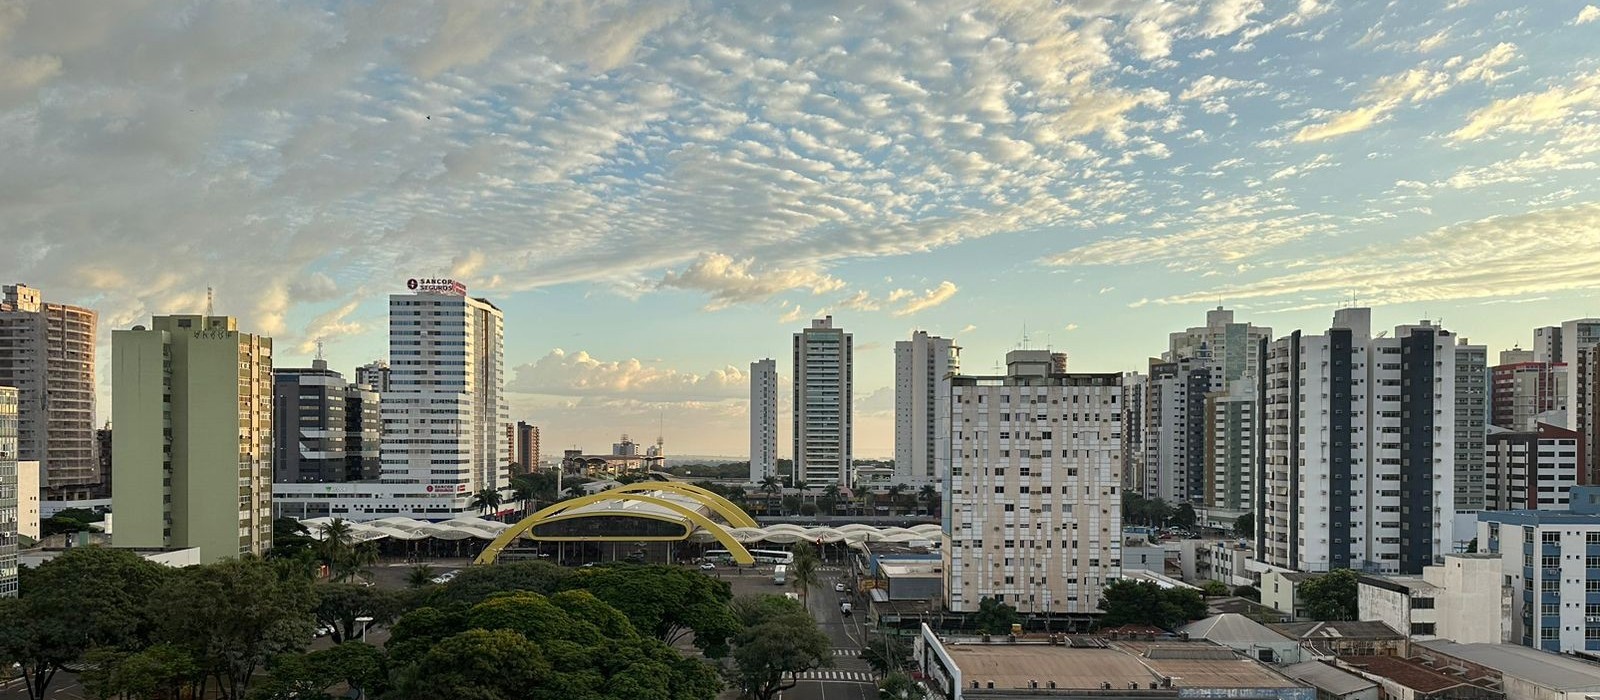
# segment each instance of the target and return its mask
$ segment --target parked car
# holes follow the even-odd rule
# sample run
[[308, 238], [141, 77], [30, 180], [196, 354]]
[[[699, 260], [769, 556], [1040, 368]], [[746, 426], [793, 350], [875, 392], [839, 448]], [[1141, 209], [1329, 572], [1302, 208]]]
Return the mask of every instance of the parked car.
[[833, 589], [837, 592], [843, 592], [847, 590], [845, 584], [841, 582], [836, 582]]
[[714, 570], [716, 567], [714, 563], [708, 562], [704, 562], [698, 567], [702, 570]]

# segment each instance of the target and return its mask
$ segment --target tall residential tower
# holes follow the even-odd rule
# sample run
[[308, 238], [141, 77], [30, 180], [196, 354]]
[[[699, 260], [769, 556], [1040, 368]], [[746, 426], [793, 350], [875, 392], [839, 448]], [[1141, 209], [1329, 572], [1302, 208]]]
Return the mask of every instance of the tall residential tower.
[[263, 553], [271, 547], [272, 452], [272, 339], [238, 331], [234, 317], [201, 315], [154, 316], [151, 326], [113, 331], [113, 401], [115, 490], [112, 505], [117, 519], [112, 541], [118, 546], [148, 548], [199, 547], [203, 563]]
[[759, 484], [767, 478], [776, 475], [777, 447], [777, 380], [776, 361], [769, 358], [752, 362], [750, 368], [750, 456], [749, 483]]
[[853, 374], [852, 335], [834, 326], [832, 316], [813, 320], [811, 326], [793, 336], [793, 450], [795, 482], [804, 481], [818, 489], [832, 484], [847, 486], [852, 460], [852, 424]]
[[930, 335], [924, 331], [916, 331], [910, 340], [895, 342], [895, 482], [913, 487], [941, 482], [944, 475], [936, 470], [937, 437], [936, 398], [941, 391], [948, 391], [947, 376], [960, 370], [959, 357], [960, 348], [953, 340]]
[[40, 461], [45, 472], [45, 486], [54, 498], [87, 497], [102, 481], [94, 431], [96, 392], [95, 366], [97, 314], [92, 309], [43, 301], [39, 290], [20, 284], [4, 286], [0, 302], [0, 384], [18, 389], [20, 460]]

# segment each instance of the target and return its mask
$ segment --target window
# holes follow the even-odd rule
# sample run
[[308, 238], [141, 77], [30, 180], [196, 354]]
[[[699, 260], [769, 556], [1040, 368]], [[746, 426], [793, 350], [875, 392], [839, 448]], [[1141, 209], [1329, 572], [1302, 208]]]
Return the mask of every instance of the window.
[[1435, 598], [1418, 597], [1411, 600], [1411, 607], [1414, 609], [1433, 609], [1435, 606]]
[[1431, 635], [1435, 634], [1435, 629], [1436, 623], [1411, 623], [1411, 635]]
[[1560, 533], [1556, 531], [1542, 533], [1541, 539], [1543, 543], [1548, 546], [1560, 546]]
[[1541, 639], [1552, 640], [1559, 638], [1559, 626], [1548, 626], [1541, 628]]
[[1586, 543], [1589, 545], [1600, 545], [1600, 532], [1592, 531], [1586, 533]]

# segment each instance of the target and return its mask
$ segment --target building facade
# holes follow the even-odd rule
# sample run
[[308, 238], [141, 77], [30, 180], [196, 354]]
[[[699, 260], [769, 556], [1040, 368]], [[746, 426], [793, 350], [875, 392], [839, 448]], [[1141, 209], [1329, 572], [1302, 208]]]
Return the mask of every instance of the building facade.
[[520, 466], [524, 472], [530, 472], [538, 469], [540, 462], [540, 432], [538, 427], [519, 420], [515, 427], [513, 461]]
[[19, 393], [15, 387], [0, 386], [0, 598], [15, 598], [18, 594], [18, 562], [19, 509], [18, 496], [19, 410]]
[[1152, 360], [1148, 367], [1143, 428], [1143, 495], [1149, 498], [1160, 498], [1171, 504], [1200, 502], [1205, 492], [1207, 435], [1206, 400], [1211, 388], [1212, 374], [1209, 356], [1175, 361]]
[[1492, 396], [1491, 425], [1515, 431], [1532, 431], [1541, 414], [1565, 407], [1566, 365], [1534, 361], [1496, 364], [1491, 370], [1491, 384]]
[[378, 393], [358, 384], [347, 384], [342, 374], [329, 369], [325, 361], [317, 359], [310, 368], [278, 368], [273, 371], [274, 430], [273, 475], [275, 483], [331, 483], [377, 479], [380, 471], [381, 412]]
[[54, 499], [88, 498], [102, 479], [94, 436], [96, 392], [96, 312], [86, 308], [43, 301], [40, 291], [21, 284], [0, 287], [0, 384], [18, 389], [20, 412], [19, 442], [21, 459], [40, 461], [45, 466], [45, 485]]
[[1563, 352], [1562, 333], [1562, 326], [1547, 326], [1534, 329], [1533, 361], [1543, 362], [1551, 364], [1565, 361]]
[[1147, 389], [1147, 376], [1138, 372], [1124, 372], [1122, 378], [1121, 415], [1122, 451], [1124, 460], [1123, 467], [1123, 487], [1139, 494], [1145, 493], [1144, 440], [1145, 404]]
[[1264, 461], [1257, 516], [1257, 552], [1271, 565], [1312, 572], [1349, 568], [1370, 572], [1416, 574], [1452, 548], [1456, 439], [1456, 342], [1453, 334], [1429, 323], [1397, 327], [1393, 335], [1371, 336], [1369, 308], [1338, 309], [1331, 328], [1321, 336], [1296, 332], [1272, 342], [1267, 349], [1263, 391], [1265, 411]]
[[953, 376], [950, 393], [940, 395], [941, 430], [949, 434], [949, 449], [938, 456], [948, 463], [943, 502], [943, 560], [946, 576], [946, 605], [955, 612], [977, 611], [981, 599], [993, 596], [1025, 613], [1060, 614], [1096, 612], [1103, 587], [1121, 576], [1121, 374], [1052, 374], [1048, 351], [1019, 350], [1008, 353], [1005, 376]]
[[1454, 468], [1454, 511], [1464, 513], [1478, 512], [1484, 508], [1486, 434], [1489, 423], [1491, 386], [1486, 346], [1469, 344], [1464, 337], [1455, 346]]
[[234, 318], [225, 316], [175, 315], [154, 317], [149, 328], [141, 326], [113, 332], [113, 422], [116, 427], [113, 466], [117, 473], [113, 504], [116, 517], [113, 541], [119, 547], [154, 548], [200, 548], [205, 563], [265, 552], [272, 544], [272, 339], [239, 331]]
[[393, 512], [423, 519], [446, 519], [474, 512], [470, 498], [481, 490], [503, 490], [509, 487], [509, 456], [504, 440], [510, 421], [504, 390], [504, 323], [502, 311], [486, 299], [468, 297], [464, 286], [449, 280], [412, 280], [413, 293], [390, 295], [390, 390], [381, 396], [384, 430], [380, 481], [391, 487]]
[[749, 482], [755, 485], [777, 474], [777, 399], [778, 393], [776, 361], [770, 357], [750, 363], [750, 424], [749, 428], [750, 450]]
[[1523, 510], [1480, 513], [1478, 524], [1479, 550], [1498, 555], [1501, 573], [1513, 589], [1513, 641], [1526, 646], [1557, 652], [1600, 651], [1600, 487], [1580, 486], [1572, 488], [1568, 511]]
[[388, 363], [383, 360], [376, 360], [356, 368], [356, 383], [366, 386], [381, 394], [389, 390], [390, 386], [391, 371]]
[[1587, 484], [1586, 473], [1581, 467], [1584, 462], [1584, 445], [1578, 432], [1547, 424], [1539, 424], [1534, 431], [1511, 431], [1495, 428], [1487, 437], [1486, 498], [1484, 510], [1568, 510], [1569, 494], [1572, 487]]
[[795, 482], [804, 481], [813, 487], [824, 488], [831, 484], [847, 486], [853, 455], [852, 423], [853, 405], [853, 335], [834, 326], [832, 316], [813, 320], [811, 326], [793, 336], [793, 453]]
[[936, 398], [950, 374], [960, 372], [959, 349], [953, 340], [930, 335], [924, 331], [915, 331], [910, 340], [895, 342], [895, 482], [914, 487], [941, 482], [943, 475], [936, 471], [937, 442]]
[[1201, 504], [1209, 526], [1231, 528], [1235, 519], [1253, 510], [1255, 473], [1258, 466], [1256, 458], [1259, 421], [1257, 391], [1252, 380], [1234, 380], [1227, 391], [1207, 394], [1205, 401], [1205, 481]]

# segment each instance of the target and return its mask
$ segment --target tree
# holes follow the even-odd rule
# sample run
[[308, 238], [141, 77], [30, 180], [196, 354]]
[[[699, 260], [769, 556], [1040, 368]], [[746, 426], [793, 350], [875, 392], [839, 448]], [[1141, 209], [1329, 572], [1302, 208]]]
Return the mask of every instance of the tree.
[[1229, 595], [1230, 589], [1225, 583], [1215, 580], [1206, 580], [1201, 587], [1202, 593], [1208, 597], [1217, 597]]
[[581, 569], [563, 584], [567, 589], [583, 589], [624, 614], [635, 629], [673, 646], [692, 632], [695, 646], [711, 658], [719, 658], [727, 653], [727, 642], [738, 630], [739, 624], [728, 604], [733, 598], [728, 582], [675, 566], [644, 566], [622, 568], [600, 567]]
[[819, 508], [817, 503], [800, 503], [799, 514], [803, 516], [815, 516], [818, 512]]
[[864, 646], [861, 652], [861, 657], [873, 670], [879, 676], [886, 677], [909, 664], [912, 653], [911, 644], [902, 636], [879, 633]]
[[780, 692], [796, 686], [799, 674], [832, 664], [831, 640], [817, 626], [814, 618], [792, 602], [780, 598], [775, 601], [762, 601], [740, 605], [745, 612], [747, 626], [735, 638], [733, 679], [740, 689], [757, 700], [770, 700]]
[[1197, 519], [1197, 514], [1192, 504], [1185, 502], [1176, 507], [1169, 518], [1172, 525], [1188, 530], [1192, 530], [1195, 526]]
[[908, 487], [904, 484], [892, 484], [888, 489], [886, 493], [891, 509], [900, 509], [900, 497], [905, 492]]
[[148, 561], [129, 551], [92, 546], [71, 549], [36, 569], [21, 571], [21, 598], [0, 601], [0, 661], [19, 665], [30, 697], [43, 698], [56, 673], [67, 664], [79, 662], [90, 649], [133, 650], [148, 647], [158, 619], [146, 603], [176, 575], [175, 571]]
[[1248, 600], [1255, 602], [1259, 602], [1260, 598], [1260, 590], [1252, 586], [1245, 585], [1237, 587], [1233, 590], [1233, 595]]
[[359, 636], [360, 624], [356, 618], [371, 617], [374, 624], [386, 624], [397, 618], [402, 609], [402, 603], [394, 593], [378, 588], [352, 584], [330, 583], [316, 586], [316, 602], [313, 612], [318, 623], [333, 629], [332, 635], [335, 643], [341, 643]]
[[497, 593], [523, 590], [551, 594], [563, 588], [565, 580], [573, 574], [573, 570], [543, 561], [520, 561], [488, 566], [474, 566], [463, 569], [450, 583], [430, 587], [417, 592], [414, 603], [417, 607], [464, 608], [474, 605]]
[[534, 503], [537, 495], [536, 488], [534, 484], [529, 481], [513, 479], [512, 484], [512, 499], [519, 504], [519, 512], [524, 515], [528, 514], [530, 504]]
[[919, 491], [919, 497], [930, 516], [938, 514], [937, 507], [942, 499], [941, 493], [931, 485], [924, 485]]
[[146, 649], [130, 653], [102, 647], [84, 656], [84, 667], [79, 678], [84, 687], [95, 696], [105, 698], [115, 695], [130, 698], [182, 698], [182, 689], [198, 674], [198, 668], [190, 656], [172, 645], [156, 645]]
[[376, 542], [363, 542], [346, 548], [342, 552], [339, 558], [331, 563], [332, 575], [332, 580], [336, 582], [347, 582], [360, 578], [366, 578], [369, 574], [367, 568], [377, 563], [379, 556]]
[[1013, 624], [1020, 620], [1016, 609], [994, 597], [985, 597], [980, 599], [978, 612], [974, 616], [973, 620], [978, 629], [987, 634], [1005, 634], [1011, 632]]
[[783, 489], [782, 482], [776, 475], [769, 475], [762, 480], [760, 484], [760, 490], [766, 493], [770, 496], [777, 496]]
[[1308, 616], [1316, 620], [1327, 621], [1340, 621], [1355, 620], [1359, 614], [1357, 602], [1358, 598], [1358, 582], [1356, 574], [1348, 569], [1338, 569], [1318, 577], [1300, 583], [1302, 597], [1305, 603], [1305, 611]]
[[1233, 531], [1236, 536], [1240, 538], [1252, 538], [1255, 536], [1254, 529], [1254, 514], [1247, 512], [1236, 519], [1233, 526]]
[[411, 569], [407, 575], [407, 583], [410, 588], [415, 589], [419, 589], [427, 586], [431, 584], [436, 576], [435, 569], [431, 565], [425, 564], [419, 564]]
[[786, 495], [782, 497], [781, 502], [783, 512], [787, 514], [793, 514], [798, 512], [801, 502], [801, 498], [797, 495]]
[[901, 671], [896, 671], [889, 675], [879, 684], [880, 696], [894, 700], [922, 700], [927, 697], [926, 691], [920, 686], [907, 674]]
[[1099, 606], [1106, 613], [1100, 621], [1103, 627], [1117, 627], [1130, 624], [1153, 626], [1169, 630], [1206, 616], [1207, 607], [1199, 591], [1189, 588], [1163, 589], [1153, 582], [1118, 579], [1105, 588]]
[[799, 496], [803, 501], [807, 495], [812, 495], [811, 492], [814, 488], [807, 482], [801, 479], [795, 486]]
[[810, 542], [798, 541], [793, 545], [792, 550], [794, 560], [789, 566], [788, 577], [792, 586], [800, 590], [803, 605], [809, 606], [808, 593], [811, 587], [816, 586], [820, 580], [820, 562], [815, 548]]
[[497, 489], [487, 488], [476, 492], [471, 498], [469, 504], [470, 506], [487, 514], [496, 512], [503, 502], [503, 497]]
[[423, 658], [405, 674], [401, 683], [403, 698], [457, 698], [465, 700], [518, 700], [529, 697], [529, 690], [546, 685], [553, 675], [553, 670], [541, 647], [515, 631], [504, 629], [494, 630], [472, 629], [447, 638], [431, 648]]
[[216, 678], [222, 697], [233, 700], [243, 697], [258, 669], [275, 655], [301, 650], [313, 636], [312, 609], [316, 598], [309, 580], [300, 577], [280, 578], [278, 568], [260, 559], [246, 558], [180, 570], [174, 581], [156, 593], [152, 607], [161, 619], [160, 639], [193, 657], [203, 675]]

